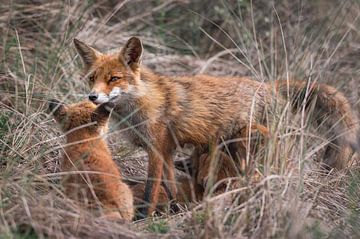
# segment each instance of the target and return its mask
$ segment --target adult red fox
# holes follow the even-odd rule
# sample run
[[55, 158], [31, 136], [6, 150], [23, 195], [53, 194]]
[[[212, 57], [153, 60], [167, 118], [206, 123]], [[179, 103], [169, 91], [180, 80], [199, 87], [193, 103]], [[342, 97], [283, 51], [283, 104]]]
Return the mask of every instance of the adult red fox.
[[131, 221], [134, 215], [133, 200], [132, 192], [127, 185], [123, 182], [119, 171], [115, 163], [112, 159], [110, 151], [105, 141], [101, 136], [101, 132], [106, 128], [109, 116], [109, 112], [104, 105], [95, 106], [91, 101], [85, 101], [70, 105], [65, 105], [56, 100], [52, 100], [49, 105], [50, 110], [66, 136], [66, 145], [64, 145], [65, 152], [60, 171], [70, 173], [63, 178], [62, 183], [67, 196], [83, 203], [88, 202], [89, 206], [96, 206], [96, 202], [100, 204], [105, 212], [105, 217], [109, 219], [122, 219], [127, 221]]
[[[329, 130], [327, 136], [331, 136], [325, 150], [324, 163], [330, 167], [340, 168], [344, 167], [357, 146], [357, 136], [358, 122], [346, 98], [334, 88], [328, 85], [294, 81], [259, 82], [248, 77], [217, 77], [205, 75], [175, 77], [167, 76], [161, 76], [140, 65], [143, 48], [140, 39], [136, 37], [131, 37], [119, 52], [104, 54], [78, 40], [74, 40], [75, 46], [85, 65], [85, 77], [88, 81], [92, 90], [88, 98], [96, 104], [112, 101], [115, 105], [114, 116], [127, 138], [134, 144], [143, 147], [149, 154], [148, 179], [153, 179], [147, 181], [144, 199], [150, 205], [145, 212], [146, 216], [151, 214], [156, 204], [165, 162], [165, 174], [168, 182], [175, 182], [172, 154], [177, 145], [192, 144], [200, 148], [205, 148], [209, 145], [216, 145], [220, 138], [225, 140], [234, 138], [243, 127], [250, 124], [260, 124], [267, 127], [273, 125], [274, 120], [279, 119], [289, 99], [294, 110], [301, 108], [314, 109], [312, 115], [316, 124]], [[171, 183], [170, 187], [172, 194], [176, 195], [176, 183]]]

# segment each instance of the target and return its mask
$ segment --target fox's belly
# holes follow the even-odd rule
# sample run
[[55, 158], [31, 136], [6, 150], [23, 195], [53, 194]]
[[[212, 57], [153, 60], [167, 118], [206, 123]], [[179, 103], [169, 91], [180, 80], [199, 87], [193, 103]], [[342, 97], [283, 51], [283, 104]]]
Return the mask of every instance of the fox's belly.
[[236, 118], [232, 119], [234, 120], [229, 120], [225, 122], [215, 121], [207, 122], [209, 121], [197, 122], [188, 122], [174, 126], [177, 128], [171, 129], [175, 134], [180, 144], [183, 145], [187, 143], [190, 143], [195, 145], [200, 144], [209, 144], [211, 140], [221, 138], [226, 139], [230, 138], [238, 132], [239, 132], [242, 127], [246, 126], [246, 123]]

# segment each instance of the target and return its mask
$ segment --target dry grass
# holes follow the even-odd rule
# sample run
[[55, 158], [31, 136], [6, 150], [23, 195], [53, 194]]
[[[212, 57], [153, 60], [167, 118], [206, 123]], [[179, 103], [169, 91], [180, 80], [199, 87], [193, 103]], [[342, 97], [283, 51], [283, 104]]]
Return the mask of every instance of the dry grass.
[[[141, 0], [127, 1], [16, 1], [3, 2], [0, 7], [0, 51], [1, 55], [0, 76], [0, 238], [148, 238], [155, 237], [190, 238], [360, 238], [360, 197], [359, 193], [360, 177], [357, 166], [341, 172], [323, 173], [312, 160], [321, 151], [320, 142], [314, 141], [308, 132], [284, 119], [280, 125], [278, 134], [254, 160], [262, 174], [259, 182], [247, 182], [220, 195], [211, 195], [191, 209], [184, 208], [179, 214], [165, 214], [160, 217], [125, 225], [106, 221], [92, 216], [63, 195], [59, 182], [59, 163], [61, 156], [61, 136], [57, 127], [46, 111], [48, 98], [56, 98], [69, 103], [82, 99], [88, 91], [87, 85], [79, 80], [81, 62], [76, 56], [72, 41], [75, 36], [103, 50], [115, 49], [123, 44], [129, 36], [140, 35], [146, 47], [144, 63], [156, 71], [165, 74], [190, 74], [205, 73], [217, 75], [249, 75], [261, 81], [293, 77], [329, 83], [344, 91], [358, 110], [360, 75], [360, 21], [359, 17], [360, 5], [357, 1], [324, 0], [312, 1], [275, 1], [274, 5], [269, 1], [228, 0], [220, 1], [190, 1], [184, 0], [150, 1]], [[146, 159], [140, 150], [129, 147], [115, 134], [111, 134], [110, 141], [114, 156], [126, 177], [145, 177]], [[300, 136], [294, 137], [295, 131]]]

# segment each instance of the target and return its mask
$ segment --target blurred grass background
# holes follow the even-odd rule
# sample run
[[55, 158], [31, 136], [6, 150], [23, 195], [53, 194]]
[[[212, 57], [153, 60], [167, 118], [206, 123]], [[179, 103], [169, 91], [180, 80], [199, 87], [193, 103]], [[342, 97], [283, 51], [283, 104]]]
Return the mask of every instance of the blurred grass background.
[[[356, 238], [360, 238], [359, 201], [359, 176], [357, 167], [328, 176], [316, 170], [305, 174], [295, 174], [290, 166], [284, 171], [269, 171], [258, 184], [248, 186], [244, 189], [207, 199], [191, 210], [186, 209], [178, 215], [163, 215], [161, 219], [153, 219], [125, 226], [95, 219], [64, 196], [58, 183], [58, 167], [61, 156], [61, 135], [51, 118], [46, 113], [48, 99], [56, 98], [70, 103], [85, 98], [89, 89], [85, 82], [80, 81], [81, 65], [72, 42], [77, 37], [103, 51], [117, 49], [132, 35], [140, 36], [145, 46], [144, 64], [159, 73], [170, 75], [205, 73], [215, 75], [248, 75], [260, 81], [269, 81], [280, 78], [310, 79], [334, 85], [349, 97], [355, 110], [359, 110], [360, 56], [360, 3], [356, 0], [296, 0], [258, 1], [242, 0], [218, 0], [198, 1], [184, 0], [78, 1], [4, 0], [0, 6], [0, 181], [0, 238], [62, 238], [77, 237], [100, 238], [120, 237], [129, 238], [157, 237], [161, 234], [176, 238]], [[144, 174], [144, 159], [131, 156], [135, 150], [124, 145], [122, 141], [110, 139], [114, 155], [127, 176]], [[297, 150], [286, 156], [296, 161]], [[287, 141], [286, 148], [292, 148], [293, 141]], [[289, 160], [284, 157], [277, 160]]]

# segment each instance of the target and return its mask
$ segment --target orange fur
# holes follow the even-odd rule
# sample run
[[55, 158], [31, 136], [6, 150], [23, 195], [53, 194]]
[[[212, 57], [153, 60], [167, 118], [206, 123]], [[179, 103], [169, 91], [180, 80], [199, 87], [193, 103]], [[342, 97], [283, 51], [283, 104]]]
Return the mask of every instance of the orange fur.
[[134, 214], [133, 209], [133, 198], [132, 193], [128, 186], [123, 182], [119, 171], [116, 164], [112, 159], [110, 151], [105, 141], [101, 136], [101, 131], [105, 129], [108, 120], [109, 114], [108, 110], [102, 105], [96, 107], [93, 103], [86, 101], [66, 106], [54, 100], [49, 106], [56, 120], [60, 125], [62, 130], [66, 135], [66, 145], [64, 145], [65, 152], [60, 171], [70, 173], [63, 178], [62, 183], [65, 190], [65, 194], [71, 198], [88, 204], [88, 206], [94, 206], [98, 203], [105, 211], [105, 217], [111, 219], [120, 219], [128, 221], [132, 220]]
[[[357, 144], [357, 120], [346, 98], [331, 86], [316, 84], [312, 85], [309, 90], [306, 82], [294, 81], [285, 84], [281, 81], [274, 83], [262, 83], [247, 77], [217, 77], [205, 75], [176, 77], [169, 77], [157, 75], [144, 67], [140, 66], [142, 47], [141, 41], [135, 37], [131, 37], [120, 52], [109, 54], [102, 54], [78, 40], [74, 41], [77, 49], [85, 64], [86, 75], [89, 79], [92, 90], [90, 99], [96, 103], [107, 102], [115, 102], [114, 116], [119, 122], [123, 122], [118, 128], [125, 130], [125, 134], [129, 141], [145, 149], [149, 155], [148, 178], [153, 180], [147, 180], [144, 199], [151, 204], [144, 214], [149, 215], [154, 209], [157, 202], [164, 168], [166, 177], [173, 195], [176, 195], [176, 186], [173, 171], [172, 153], [178, 144], [182, 145], [189, 143], [201, 148], [205, 148], [210, 144], [210, 155], [220, 139], [228, 140], [236, 137], [239, 131], [251, 123], [269, 126], [273, 117], [268, 118], [268, 113], [276, 116], [280, 115], [286, 104], [287, 100], [291, 100], [294, 110], [306, 100], [305, 107], [315, 103], [315, 111], [320, 113], [316, 123], [322, 127], [321, 121], [323, 113], [330, 113], [331, 123], [339, 122], [338, 127], [330, 127], [330, 131], [338, 137], [327, 146], [325, 163], [331, 167], [343, 167]], [[333, 148], [333, 144], [342, 149]]]

